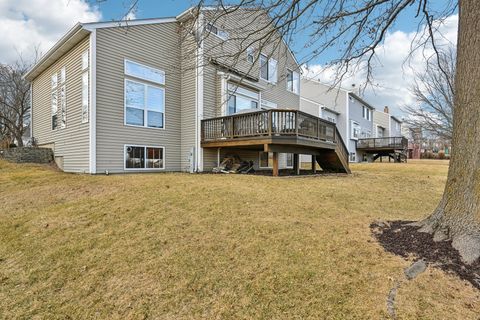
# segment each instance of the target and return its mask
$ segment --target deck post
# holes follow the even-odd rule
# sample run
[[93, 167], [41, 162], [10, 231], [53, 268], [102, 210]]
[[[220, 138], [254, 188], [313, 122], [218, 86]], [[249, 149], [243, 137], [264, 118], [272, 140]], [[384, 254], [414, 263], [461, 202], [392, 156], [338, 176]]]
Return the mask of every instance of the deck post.
[[311, 157], [312, 173], [314, 173], [315, 175], [316, 171], [316, 155], [312, 155]]
[[294, 173], [295, 175], [299, 175], [300, 173], [300, 167], [299, 158], [299, 154], [296, 154], [295, 152], [294, 156], [293, 161], [294, 159], [293, 163], [294, 167]]
[[278, 156], [278, 152], [273, 152], [273, 168], [272, 175], [276, 177], [277, 176], [279, 175], [279, 169]]

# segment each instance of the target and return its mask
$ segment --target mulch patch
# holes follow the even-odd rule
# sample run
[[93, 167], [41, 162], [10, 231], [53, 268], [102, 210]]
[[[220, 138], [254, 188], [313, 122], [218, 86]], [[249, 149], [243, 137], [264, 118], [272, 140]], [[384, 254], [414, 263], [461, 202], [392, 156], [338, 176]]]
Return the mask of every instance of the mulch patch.
[[445, 241], [437, 242], [433, 241], [433, 235], [427, 233], [419, 232], [418, 227], [407, 225], [413, 221], [390, 221], [388, 222], [375, 222], [370, 225], [373, 235], [386, 251], [407, 258], [412, 256], [416, 259], [422, 259], [430, 265], [441, 269], [446, 272], [455, 274], [462, 279], [469, 282], [478, 289], [480, 289], [480, 260], [470, 265], [463, 263], [457, 250], [453, 248], [450, 241]]

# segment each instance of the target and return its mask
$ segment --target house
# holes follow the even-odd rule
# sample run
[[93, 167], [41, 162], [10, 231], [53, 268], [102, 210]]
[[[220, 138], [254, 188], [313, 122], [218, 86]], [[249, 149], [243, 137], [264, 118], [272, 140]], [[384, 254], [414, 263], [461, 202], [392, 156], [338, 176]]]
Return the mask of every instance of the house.
[[402, 129], [402, 121], [398, 118], [390, 114], [388, 106], [385, 106], [383, 112], [381, 111], [375, 110], [373, 114], [373, 123], [375, 136], [371, 139], [360, 141], [357, 147], [365, 153], [370, 161], [374, 161], [378, 159], [383, 160], [383, 157], [388, 157], [389, 161], [392, 159], [396, 162], [406, 161], [408, 153], [408, 140], [403, 136]]
[[[301, 93], [300, 110], [320, 117], [326, 120], [336, 123], [341, 136], [347, 147], [350, 162], [358, 162], [363, 161], [364, 155], [362, 151], [357, 149], [357, 141], [360, 139], [373, 137], [373, 113], [375, 109], [367, 102], [352, 90], [348, 90], [343, 88], [334, 88], [315, 79], [301, 78]], [[303, 162], [309, 157], [302, 157]]]
[[298, 62], [281, 37], [263, 37], [265, 32], [273, 32], [267, 12], [256, 9], [244, 9], [224, 11], [206, 7], [201, 9], [192, 8], [175, 17], [114, 22], [78, 23], [52, 47], [26, 75], [32, 87], [32, 134], [39, 145], [53, 148], [57, 164], [65, 171], [96, 174], [153, 171], [179, 171], [194, 172], [211, 171], [226, 154], [236, 153], [244, 160], [252, 161], [256, 169], [267, 168], [277, 175], [279, 169], [293, 167], [299, 172], [298, 154], [303, 153], [311, 154], [325, 170], [349, 172], [342, 141], [337, 140], [337, 127], [326, 120], [300, 113], [300, 74]]

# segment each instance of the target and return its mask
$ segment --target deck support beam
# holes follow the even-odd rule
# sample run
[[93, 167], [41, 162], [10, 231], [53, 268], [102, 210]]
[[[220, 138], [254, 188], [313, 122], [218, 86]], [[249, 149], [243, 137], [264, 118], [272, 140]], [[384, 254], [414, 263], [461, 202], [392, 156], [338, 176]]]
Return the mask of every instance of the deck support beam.
[[316, 174], [316, 155], [312, 155], [311, 157], [312, 173], [315, 174]]
[[295, 153], [293, 157], [293, 163], [294, 173], [295, 175], [299, 175], [300, 173], [300, 163], [299, 154]]
[[273, 152], [273, 168], [272, 175], [276, 177], [277, 176], [279, 175], [279, 162], [278, 152]]

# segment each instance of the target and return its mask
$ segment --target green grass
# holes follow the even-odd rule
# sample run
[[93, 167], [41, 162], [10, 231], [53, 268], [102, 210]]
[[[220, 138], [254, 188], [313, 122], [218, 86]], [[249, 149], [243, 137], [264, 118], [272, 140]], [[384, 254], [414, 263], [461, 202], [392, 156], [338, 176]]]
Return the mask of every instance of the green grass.
[[[0, 318], [41, 319], [278, 319], [380, 319], [386, 317], [386, 297], [394, 281], [410, 263], [385, 252], [372, 238], [368, 224], [377, 219], [419, 219], [429, 214], [438, 202], [446, 179], [447, 162], [418, 161], [407, 164], [365, 164], [352, 166], [353, 175], [340, 177], [274, 178], [257, 176], [235, 175], [145, 174], [98, 176], [65, 174], [43, 166], [0, 163]], [[465, 282], [430, 267], [425, 273], [400, 288], [397, 297], [398, 316], [402, 319], [476, 319], [480, 311], [479, 292]]]

